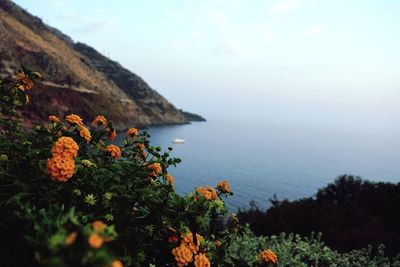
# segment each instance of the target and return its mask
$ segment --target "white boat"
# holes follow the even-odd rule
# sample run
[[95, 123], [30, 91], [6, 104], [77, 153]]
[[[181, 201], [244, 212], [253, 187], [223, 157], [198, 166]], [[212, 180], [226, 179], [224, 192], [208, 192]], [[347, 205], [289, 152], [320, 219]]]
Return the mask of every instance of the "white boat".
[[174, 138], [176, 139], [172, 140], [172, 143], [179, 144], [184, 144], [185, 142], [185, 140], [184, 139]]

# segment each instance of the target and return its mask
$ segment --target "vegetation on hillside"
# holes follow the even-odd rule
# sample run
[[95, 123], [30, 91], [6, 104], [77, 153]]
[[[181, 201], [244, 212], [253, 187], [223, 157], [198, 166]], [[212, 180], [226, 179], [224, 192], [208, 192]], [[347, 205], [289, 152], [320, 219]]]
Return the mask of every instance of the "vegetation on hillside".
[[348, 176], [341, 176], [333, 183], [319, 190], [314, 198], [313, 197], [292, 201], [271, 199], [272, 207], [264, 211], [255, 206], [249, 210], [239, 212], [238, 216], [241, 222], [248, 223], [256, 234], [263, 235], [271, 235], [283, 232], [295, 233], [306, 236], [313, 232], [321, 232], [323, 240], [331, 247], [340, 251], [348, 251], [372, 245], [375, 250], [383, 243], [386, 247], [386, 253], [392, 257], [400, 252], [400, 215], [398, 211], [400, 206], [400, 184], [396, 184], [380, 182], [372, 182], [363, 180], [358, 177]]
[[[282, 234], [270, 237], [259, 237], [254, 235], [247, 226], [240, 225], [236, 215], [232, 214], [224, 225], [223, 219], [227, 212], [223, 199], [232, 194], [228, 182], [223, 180], [214, 187], [203, 186], [184, 196], [174, 193], [174, 178], [168, 172], [168, 168], [177, 165], [181, 160], [169, 156], [171, 148], [164, 152], [158, 147], [151, 146], [148, 140], [149, 134], [131, 128], [125, 133], [117, 133], [111, 121], [101, 115], [96, 116], [89, 127], [77, 114], [71, 114], [63, 118], [48, 114], [48, 123], [36, 126], [33, 130], [25, 130], [19, 125], [23, 119], [18, 115], [18, 108], [29, 103], [29, 95], [33, 88], [33, 79], [40, 74], [21, 67], [15, 80], [0, 80], [0, 206], [2, 214], [0, 224], [0, 241], [3, 245], [0, 254], [1, 266], [192, 266], [198, 267], [217, 266], [400, 266], [400, 262], [386, 258], [381, 252], [374, 256], [367, 250], [354, 251], [347, 254], [340, 254], [326, 247], [318, 237], [305, 238]], [[125, 139], [121, 147], [111, 143], [117, 134], [125, 134]]]

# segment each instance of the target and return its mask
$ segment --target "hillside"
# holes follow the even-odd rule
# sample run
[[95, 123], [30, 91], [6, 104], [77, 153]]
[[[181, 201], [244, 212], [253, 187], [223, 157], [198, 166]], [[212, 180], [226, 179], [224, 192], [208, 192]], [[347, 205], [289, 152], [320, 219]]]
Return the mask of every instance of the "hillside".
[[39, 72], [43, 75], [43, 80], [36, 84], [31, 96], [36, 100], [26, 107], [23, 113], [30, 121], [45, 120], [50, 113], [60, 116], [70, 113], [78, 113], [88, 120], [98, 114], [102, 114], [113, 120], [117, 127], [123, 128], [128, 123], [139, 127], [151, 125], [170, 124], [184, 124], [197, 117], [188, 116], [154, 90], [141, 78], [114, 61], [102, 55], [93, 48], [81, 43], [76, 43], [69, 37], [59, 31], [45, 24], [38, 18], [30, 14], [9, 0], [0, 0], [0, 77], [14, 76], [15, 69], [22, 63]]

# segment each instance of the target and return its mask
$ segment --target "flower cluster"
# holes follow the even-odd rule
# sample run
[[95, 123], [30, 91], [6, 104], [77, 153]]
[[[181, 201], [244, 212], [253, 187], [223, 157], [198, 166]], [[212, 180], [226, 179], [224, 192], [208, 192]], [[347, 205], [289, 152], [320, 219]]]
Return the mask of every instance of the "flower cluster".
[[60, 123], [60, 122], [59, 118], [53, 115], [49, 115], [51, 116], [48, 116], [48, 120], [53, 123]]
[[60, 137], [54, 144], [51, 150], [53, 157], [47, 160], [47, 172], [50, 176], [52, 180], [56, 181], [65, 182], [69, 180], [73, 176], [75, 169], [75, 164], [74, 159], [77, 155], [79, 148], [77, 144], [72, 138], [68, 137]]
[[259, 259], [265, 262], [270, 263], [277, 265], [278, 263], [278, 258], [276, 254], [270, 250], [268, 249], [267, 249], [263, 251], [258, 255]]
[[70, 245], [75, 242], [75, 241], [77, 237], [77, 232], [70, 232], [72, 233], [68, 234], [65, 240], [65, 244], [67, 245]]
[[166, 174], [166, 179], [169, 183], [169, 186], [170, 184], [173, 188], [174, 184], [174, 180], [173, 176], [169, 173]]
[[81, 125], [83, 125], [83, 119], [78, 115], [74, 114], [70, 114], [65, 117], [66, 121], [72, 124]]
[[138, 134], [138, 130], [135, 128], [130, 128], [129, 130], [128, 128], [127, 135], [128, 137], [132, 139], [136, 137]]
[[92, 222], [92, 232], [89, 236], [88, 239], [88, 243], [91, 247], [95, 249], [99, 249], [104, 243], [105, 242], [111, 241], [111, 238], [106, 236], [105, 234], [105, 230], [108, 226], [106, 224], [99, 220]]
[[192, 262], [193, 258], [193, 254], [191, 250], [183, 244], [182, 244], [178, 247], [177, 247], [172, 250], [172, 254], [173, 254], [178, 266], [180, 267], [189, 265]]
[[101, 125], [106, 126], [108, 122], [106, 118], [104, 116], [100, 115], [99, 115], [97, 116], [96, 116], [92, 123], [93, 126], [99, 126]]
[[[215, 200], [219, 198], [217, 193], [214, 188], [210, 187], [212, 186], [208, 186], [202, 187], [201, 186], [196, 189], [196, 192], [205, 198], [205, 199], [210, 200]], [[199, 197], [195, 197], [196, 201], [198, 198]]]
[[211, 265], [210, 261], [209, 260], [204, 253], [199, 253], [199, 254], [195, 256], [195, 258], [194, 263], [195, 267], [210, 267]]
[[152, 163], [147, 166], [150, 171], [151, 171], [150, 175], [153, 176], [157, 176], [161, 174], [162, 172], [162, 167], [160, 163], [156, 162], [154, 163]]
[[147, 152], [145, 150], [145, 145], [142, 143], [137, 143], [135, 144], [137, 148], [138, 148], [140, 153], [141, 153], [142, 158], [145, 159], [147, 156]]
[[199, 252], [200, 243], [204, 238], [200, 235], [196, 233], [196, 245], [193, 239], [193, 235], [191, 231], [189, 233], [181, 235], [181, 241], [180, 245], [172, 249], [172, 253], [176, 261], [178, 266], [186, 266], [190, 264], [194, 259], [194, 265], [197, 267], [205, 267], [210, 266], [210, 261], [203, 252]]
[[47, 162], [47, 172], [50, 176], [52, 180], [56, 181], [65, 182], [69, 180], [73, 175], [75, 170], [75, 164], [73, 158], [69, 157], [68, 157], [56, 156], [58, 157], [53, 157], [48, 159]]
[[54, 144], [51, 151], [53, 156], [53, 157], [58, 156], [70, 157], [74, 158], [78, 156], [77, 155], [79, 148], [78, 144], [70, 137], [60, 137]]
[[32, 90], [31, 89], [33, 88], [33, 84], [32, 80], [31, 80], [27, 78], [25, 73], [22, 70], [17, 73], [17, 76], [20, 82], [17, 87], [23, 91], [26, 89]]
[[110, 154], [111, 156], [112, 157], [116, 159], [117, 160], [119, 160], [121, 157], [121, 151], [119, 147], [111, 144], [112, 145], [108, 145], [104, 150]]
[[85, 139], [86, 142], [89, 143], [92, 137], [91, 138], [91, 134], [88, 128], [87, 128], [83, 125], [79, 125], [78, 127], [80, 136]]
[[225, 180], [222, 181], [217, 184], [217, 189], [221, 191], [223, 193], [230, 193], [231, 191], [230, 187], [227, 181]]

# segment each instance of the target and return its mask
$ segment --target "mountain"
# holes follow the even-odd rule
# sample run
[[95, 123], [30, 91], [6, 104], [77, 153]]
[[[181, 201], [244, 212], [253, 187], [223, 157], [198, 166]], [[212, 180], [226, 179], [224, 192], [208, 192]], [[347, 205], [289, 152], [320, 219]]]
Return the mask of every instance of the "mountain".
[[43, 80], [36, 82], [31, 94], [31, 102], [23, 112], [24, 116], [33, 122], [39, 120], [46, 120], [48, 115], [52, 114], [62, 116], [71, 113], [81, 114], [87, 121], [99, 114], [103, 115], [114, 121], [115, 125], [120, 128], [132, 125], [137, 127], [153, 125], [182, 124], [195, 120], [205, 120], [200, 116], [179, 110], [175, 106], [154, 90], [141, 78], [116, 62], [106, 57], [88, 45], [79, 42], [75, 43], [72, 39], [58, 30], [43, 23], [41, 19], [30, 14], [19, 6], [8, 0], [0, 0], [0, 78], [14, 75], [16, 70], [21, 63], [43, 75]]

